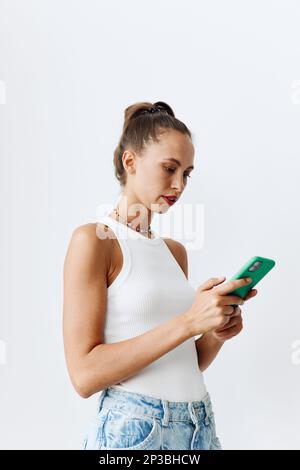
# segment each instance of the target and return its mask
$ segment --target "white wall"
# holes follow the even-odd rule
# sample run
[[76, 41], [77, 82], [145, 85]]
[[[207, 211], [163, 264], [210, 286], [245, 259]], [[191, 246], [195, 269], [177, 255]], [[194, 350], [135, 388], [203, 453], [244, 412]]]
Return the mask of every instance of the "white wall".
[[120, 134], [125, 107], [137, 101], [166, 101], [195, 134], [195, 170], [181, 203], [203, 204], [204, 243], [196, 250], [189, 250], [190, 283], [196, 287], [212, 276], [226, 275], [229, 279], [253, 254], [276, 259], [276, 268], [259, 284], [257, 297], [244, 305], [244, 331], [226, 343], [215, 361], [204, 375], [213, 401], [218, 434], [225, 449], [300, 449], [300, 315], [298, 303], [299, 266], [300, 94], [300, 5], [296, 0], [266, 1], [143, 1], [0, 0], [0, 16], [1, 231], [0, 362], [0, 447], [4, 449], [79, 449], [89, 420], [95, 410], [97, 395], [85, 400], [76, 395], [67, 375], [62, 343], [62, 267], [70, 235], [76, 226], [96, 220], [96, 210], [100, 204], [113, 203], [120, 190], [113, 173], [113, 152]]

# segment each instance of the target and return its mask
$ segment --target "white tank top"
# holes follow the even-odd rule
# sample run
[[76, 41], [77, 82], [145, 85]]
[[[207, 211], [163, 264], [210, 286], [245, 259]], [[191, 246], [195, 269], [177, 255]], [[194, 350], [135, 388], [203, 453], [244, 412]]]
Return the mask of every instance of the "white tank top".
[[[192, 304], [195, 294], [195, 290], [190, 284], [180, 266], [172, 254], [163, 238], [159, 237], [154, 233], [155, 238], [150, 239], [108, 215], [104, 215], [96, 221], [108, 225], [116, 235], [123, 255], [123, 264], [120, 272], [107, 291], [107, 306], [104, 330], [104, 343], [113, 343], [125, 340], [142, 334], [186, 311]], [[207, 393], [202, 373], [199, 368], [195, 343], [196, 337], [192, 337], [159, 358], [134, 375], [117, 384], [113, 385], [114, 388], [140, 393], [169, 401], [199, 401]]]

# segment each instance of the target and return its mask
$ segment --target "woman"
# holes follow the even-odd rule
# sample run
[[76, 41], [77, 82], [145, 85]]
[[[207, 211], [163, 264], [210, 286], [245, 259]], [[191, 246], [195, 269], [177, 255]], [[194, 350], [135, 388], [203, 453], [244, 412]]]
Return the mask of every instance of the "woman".
[[115, 209], [96, 222], [77, 227], [73, 232], [64, 263], [64, 344], [69, 375], [76, 390], [84, 399], [101, 390], [97, 413], [90, 425], [83, 444], [83, 449], [169, 449], [174, 450], [197, 449], [222, 449], [217, 435], [210, 397], [206, 389], [202, 373], [213, 361], [224, 342], [242, 331], [241, 305], [258, 292], [253, 288], [244, 300], [228, 293], [250, 281], [244, 279], [223, 284], [225, 277], [209, 279], [196, 290], [189, 284], [187, 254], [183, 245], [177, 241], [157, 236], [151, 229], [153, 213], [165, 213], [184, 191], [194, 163], [194, 148], [190, 131], [175, 115], [170, 106], [163, 102], [140, 102], [126, 108], [123, 132], [114, 154], [115, 174], [122, 188], [121, 196]]

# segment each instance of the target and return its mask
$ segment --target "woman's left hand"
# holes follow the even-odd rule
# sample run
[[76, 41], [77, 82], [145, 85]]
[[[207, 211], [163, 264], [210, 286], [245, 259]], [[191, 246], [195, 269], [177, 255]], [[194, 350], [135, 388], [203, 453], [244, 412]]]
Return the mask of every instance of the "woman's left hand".
[[[234, 313], [230, 316], [230, 320], [225, 326], [220, 329], [215, 329], [209, 333], [216, 339], [221, 342], [223, 342], [235, 336], [240, 333], [243, 327], [243, 322], [241, 314], [242, 313], [241, 308], [237, 306]], [[257, 293], [257, 289], [251, 289], [244, 299], [246, 301], [254, 297]]]

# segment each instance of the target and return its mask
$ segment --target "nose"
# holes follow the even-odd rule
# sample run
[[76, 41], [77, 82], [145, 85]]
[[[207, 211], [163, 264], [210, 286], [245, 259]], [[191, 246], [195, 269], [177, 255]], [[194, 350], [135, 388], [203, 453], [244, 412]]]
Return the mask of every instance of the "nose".
[[183, 174], [181, 175], [179, 171], [178, 174], [173, 176], [172, 183], [172, 189], [176, 189], [179, 194], [181, 194], [183, 191], [185, 187], [186, 183], [184, 180], [184, 176]]

